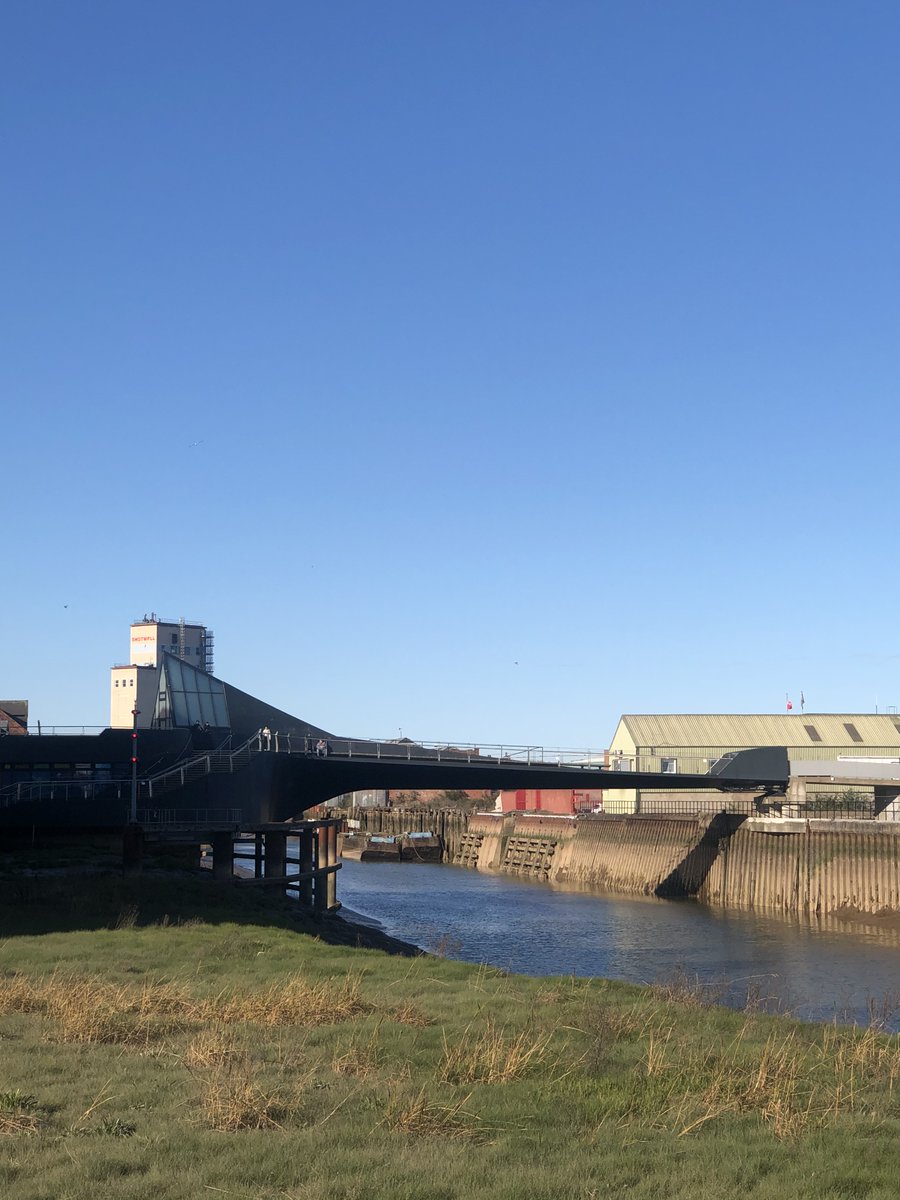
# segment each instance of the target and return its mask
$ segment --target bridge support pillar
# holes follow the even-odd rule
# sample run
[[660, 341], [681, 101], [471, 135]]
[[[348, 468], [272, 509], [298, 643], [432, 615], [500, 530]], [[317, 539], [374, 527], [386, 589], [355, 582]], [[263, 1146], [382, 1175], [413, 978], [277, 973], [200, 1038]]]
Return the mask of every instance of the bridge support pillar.
[[265, 834], [265, 867], [267, 876], [277, 877], [286, 875], [286, 834], [269, 830]]
[[792, 777], [789, 782], [787, 793], [787, 801], [792, 805], [798, 806], [801, 816], [807, 799], [806, 782], [802, 777]]
[[233, 877], [234, 855], [233, 839], [231, 833], [217, 832], [212, 835], [213, 879], [220, 881], [227, 881]]
[[260, 878], [263, 874], [264, 848], [263, 836], [261, 832], [256, 832], [254, 846], [254, 878]]

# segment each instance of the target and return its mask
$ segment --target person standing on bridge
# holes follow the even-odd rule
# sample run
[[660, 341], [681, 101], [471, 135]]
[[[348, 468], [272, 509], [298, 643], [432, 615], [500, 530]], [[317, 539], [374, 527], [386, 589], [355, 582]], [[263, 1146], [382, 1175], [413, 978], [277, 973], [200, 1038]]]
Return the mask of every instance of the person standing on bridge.
[[261, 749], [268, 751], [271, 750], [271, 731], [267, 725], [261, 729]]
[[320, 757], [326, 757], [328, 752], [328, 747], [326, 741], [320, 738], [316, 744], [316, 755]]

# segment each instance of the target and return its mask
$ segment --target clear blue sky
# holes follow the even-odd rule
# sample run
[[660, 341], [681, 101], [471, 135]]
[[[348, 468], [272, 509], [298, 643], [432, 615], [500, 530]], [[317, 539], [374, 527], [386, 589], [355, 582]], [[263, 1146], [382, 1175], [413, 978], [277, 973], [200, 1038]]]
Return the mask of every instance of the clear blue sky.
[[786, 692], [812, 710], [867, 711], [900, 701], [896, 608], [900, 243], [900, 6], [891, 2], [699, 3], [367, 0], [155, 3], [6, 0], [0, 20], [3, 171], [0, 390], [3, 504], [0, 696], [30, 699], [33, 720], [101, 724], [108, 718], [108, 666], [128, 657], [128, 623], [148, 610], [205, 622], [215, 630], [218, 675], [338, 733], [603, 747], [622, 711], [783, 711]]

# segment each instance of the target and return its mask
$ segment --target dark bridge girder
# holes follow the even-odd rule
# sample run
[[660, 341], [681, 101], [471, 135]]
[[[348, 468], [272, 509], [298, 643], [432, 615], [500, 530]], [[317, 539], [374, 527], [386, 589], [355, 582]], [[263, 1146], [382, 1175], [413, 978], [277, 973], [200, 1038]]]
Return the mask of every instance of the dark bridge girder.
[[[619, 771], [604, 768], [494, 761], [462, 761], [426, 759], [385, 759], [354, 752], [352, 756], [332, 755], [326, 758], [295, 754], [272, 753], [272, 777], [273, 820], [288, 820], [305, 809], [348, 792], [368, 790], [462, 789], [499, 791], [521, 788], [533, 789], [616, 790], [653, 789], [676, 791], [718, 790], [726, 792], [782, 793], [788, 782], [787, 753], [782, 747], [764, 751], [747, 751], [733, 757], [718, 773], [686, 774]], [[741, 756], [765, 754], [763, 758], [749, 761]]]

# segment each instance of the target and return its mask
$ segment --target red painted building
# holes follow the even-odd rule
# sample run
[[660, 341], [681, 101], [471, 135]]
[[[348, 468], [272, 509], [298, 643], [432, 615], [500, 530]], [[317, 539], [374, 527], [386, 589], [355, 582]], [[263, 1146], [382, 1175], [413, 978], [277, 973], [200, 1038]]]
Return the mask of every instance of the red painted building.
[[603, 789], [574, 790], [570, 789], [519, 789], [514, 791], [505, 791], [500, 794], [502, 812], [522, 811], [569, 815], [603, 811]]

